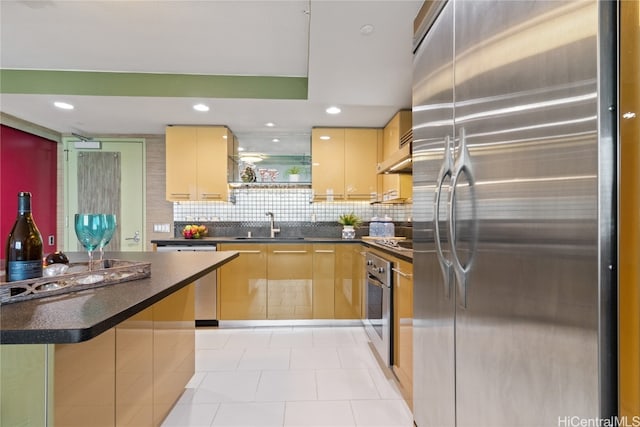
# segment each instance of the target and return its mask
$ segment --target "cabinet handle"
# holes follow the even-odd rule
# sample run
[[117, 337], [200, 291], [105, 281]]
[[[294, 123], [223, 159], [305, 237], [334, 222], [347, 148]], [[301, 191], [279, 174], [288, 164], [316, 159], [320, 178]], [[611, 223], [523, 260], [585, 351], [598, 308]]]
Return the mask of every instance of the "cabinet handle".
[[276, 254], [305, 254], [308, 252], [305, 250], [274, 250], [273, 253]]
[[171, 193], [170, 192], [171, 196], [187, 198], [190, 198], [190, 193]]
[[259, 250], [235, 250], [235, 252], [241, 253], [254, 254], [258, 254], [262, 252]]
[[202, 193], [202, 198], [205, 199], [220, 199], [221, 197], [221, 193]]
[[315, 253], [334, 253], [334, 250], [315, 250]]
[[398, 269], [394, 268], [392, 268], [392, 271], [397, 273], [403, 277], [406, 278], [410, 279], [414, 276], [413, 275], [409, 273], [405, 273]]

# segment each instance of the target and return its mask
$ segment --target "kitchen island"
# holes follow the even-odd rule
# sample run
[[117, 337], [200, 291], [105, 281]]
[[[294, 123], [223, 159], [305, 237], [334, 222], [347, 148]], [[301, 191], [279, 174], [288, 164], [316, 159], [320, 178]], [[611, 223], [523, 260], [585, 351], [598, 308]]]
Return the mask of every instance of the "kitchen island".
[[[0, 425], [77, 425], [108, 426], [123, 425], [154, 426], [160, 424], [194, 372], [194, 294], [192, 282], [237, 257], [237, 252], [193, 253], [114, 253], [106, 253], [106, 258], [151, 262], [151, 274], [148, 278], [60, 295], [3, 305], [0, 310]], [[86, 260], [84, 254], [69, 254], [72, 261]]]

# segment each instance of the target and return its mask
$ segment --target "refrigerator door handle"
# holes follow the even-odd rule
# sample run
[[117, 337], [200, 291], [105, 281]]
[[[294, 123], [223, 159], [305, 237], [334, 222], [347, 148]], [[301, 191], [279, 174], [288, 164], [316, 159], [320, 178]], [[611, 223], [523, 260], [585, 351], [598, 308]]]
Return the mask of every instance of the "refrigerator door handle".
[[444, 256], [444, 252], [442, 248], [440, 229], [439, 222], [440, 224], [440, 209], [441, 193], [444, 182], [447, 177], [452, 178], [453, 163], [451, 151], [451, 143], [450, 136], [446, 135], [444, 143], [444, 160], [438, 175], [434, 200], [434, 231], [435, 235], [436, 251], [438, 259], [443, 276], [445, 297], [449, 300], [451, 293], [451, 284], [453, 280], [452, 273], [452, 262]]
[[[449, 200], [449, 216], [448, 220], [449, 230], [449, 237], [451, 248], [453, 269], [455, 273], [458, 292], [458, 303], [462, 308], [466, 308], [467, 304], [467, 276], [473, 262], [475, 255], [478, 235], [477, 228], [476, 202], [475, 189], [475, 180], [471, 160], [466, 142], [466, 136], [464, 128], [460, 128], [460, 142], [459, 153], [454, 165], [452, 176], [451, 189]], [[456, 193], [459, 178], [464, 174], [466, 176], [471, 197], [471, 245], [466, 263], [463, 265], [458, 254], [458, 249], [456, 245], [456, 219], [455, 215]]]

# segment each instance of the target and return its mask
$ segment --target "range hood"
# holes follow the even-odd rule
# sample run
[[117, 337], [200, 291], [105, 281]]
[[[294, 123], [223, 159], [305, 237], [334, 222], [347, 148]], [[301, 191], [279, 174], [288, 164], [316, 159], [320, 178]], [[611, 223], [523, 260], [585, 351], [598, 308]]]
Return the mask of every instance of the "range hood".
[[401, 144], [398, 150], [386, 158], [380, 163], [378, 164], [377, 169], [378, 174], [387, 173], [412, 173], [412, 161], [411, 152], [413, 133], [410, 131], [402, 135]]

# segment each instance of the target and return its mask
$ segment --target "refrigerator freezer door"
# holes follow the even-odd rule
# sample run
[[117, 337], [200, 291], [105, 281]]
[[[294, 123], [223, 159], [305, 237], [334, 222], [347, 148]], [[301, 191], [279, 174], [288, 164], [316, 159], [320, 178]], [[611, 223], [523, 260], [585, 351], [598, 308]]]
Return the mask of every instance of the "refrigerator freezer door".
[[[414, 417], [418, 427], [437, 426], [442, 427], [455, 426], [454, 327], [455, 302], [453, 288], [453, 270], [451, 266], [451, 252], [447, 237], [447, 212], [453, 164], [452, 160], [453, 140], [453, 3], [449, 2], [441, 12], [414, 56], [413, 107], [413, 124], [414, 140], [413, 144], [414, 180], [413, 207], [414, 271]], [[434, 241], [437, 234], [441, 239], [439, 245]]]
[[[466, 306], [456, 305], [456, 423], [458, 427], [552, 426], [570, 415], [588, 419], [599, 417], [598, 298], [598, 182], [597, 1], [553, 2], [460, 1], [455, 3], [455, 115], [456, 135], [464, 130], [475, 182], [457, 183], [453, 203], [455, 253], [473, 262], [467, 272], [465, 292]], [[476, 205], [475, 221], [469, 207]], [[474, 241], [474, 226], [479, 240]]]

